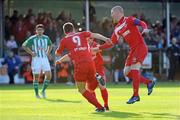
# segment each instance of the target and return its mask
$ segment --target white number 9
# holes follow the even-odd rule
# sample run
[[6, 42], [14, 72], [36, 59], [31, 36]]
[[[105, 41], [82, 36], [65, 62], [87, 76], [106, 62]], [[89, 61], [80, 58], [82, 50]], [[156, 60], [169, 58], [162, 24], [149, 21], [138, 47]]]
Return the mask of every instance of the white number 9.
[[77, 46], [81, 46], [80, 36], [79, 38], [79, 36], [75, 36], [73, 37], [72, 38], [73, 42], [77, 44]]

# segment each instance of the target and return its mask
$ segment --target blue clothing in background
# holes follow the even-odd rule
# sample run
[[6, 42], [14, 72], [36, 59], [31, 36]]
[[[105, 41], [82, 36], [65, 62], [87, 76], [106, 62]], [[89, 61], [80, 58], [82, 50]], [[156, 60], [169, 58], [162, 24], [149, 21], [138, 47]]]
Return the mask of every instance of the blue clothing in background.
[[12, 57], [6, 56], [4, 59], [4, 60], [3, 64], [7, 64], [8, 66], [8, 73], [12, 72], [15, 68], [15, 67], [19, 67], [21, 64], [22, 63], [20, 57], [16, 55], [15, 55]]

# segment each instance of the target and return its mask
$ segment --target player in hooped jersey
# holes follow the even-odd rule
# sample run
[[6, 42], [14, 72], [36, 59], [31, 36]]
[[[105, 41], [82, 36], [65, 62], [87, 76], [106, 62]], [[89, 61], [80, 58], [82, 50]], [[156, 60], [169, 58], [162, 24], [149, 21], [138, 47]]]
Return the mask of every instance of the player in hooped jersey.
[[49, 55], [51, 51], [52, 47], [52, 43], [48, 36], [44, 35], [44, 25], [40, 24], [39, 24], [37, 25], [36, 26], [36, 34], [30, 37], [24, 42], [22, 46], [26, 52], [30, 54], [32, 56], [31, 69], [32, 67], [33, 77], [33, 85], [35, 93], [36, 98], [40, 98], [38, 90], [38, 79], [40, 75], [41, 71], [44, 72], [45, 76], [45, 79], [44, 80], [41, 95], [42, 93], [43, 98], [46, 98], [46, 93], [45, 91], [49, 84], [51, 79], [51, 71], [50, 64], [48, 58]]
[[[123, 8], [120, 6], [116, 6], [111, 9], [111, 14], [113, 21], [116, 25], [113, 33], [111, 37], [112, 43], [106, 43], [98, 47], [94, 48], [94, 51], [96, 51], [108, 48], [118, 43], [118, 41], [120, 38], [121, 37], [126, 41], [130, 48], [130, 51], [126, 60], [124, 70], [124, 75], [132, 79], [133, 87], [133, 95], [127, 102], [127, 104], [131, 104], [137, 101], [140, 101], [140, 98], [138, 92], [140, 83], [143, 83], [147, 85], [148, 91], [148, 95], [150, 95], [152, 93], [155, 82], [153, 81], [151, 81], [141, 75], [140, 74], [140, 68], [142, 64], [143, 61], [147, 55], [148, 51], [148, 49], [143, 39], [142, 34], [148, 33], [149, 31], [147, 28], [147, 27], [146, 23], [136, 18], [132, 17], [125, 17], [124, 14]], [[138, 26], [141, 26], [143, 30], [143, 31], [141, 34], [138, 28]]]
[[63, 25], [63, 29], [66, 36], [62, 39], [55, 53], [57, 56], [61, 55], [64, 50], [67, 49], [67, 51], [70, 53], [68, 54], [72, 61], [74, 66], [74, 77], [78, 90], [82, 95], [82, 96], [88, 100], [88, 102], [95, 106], [97, 108], [96, 111], [99, 112], [103, 112], [105, 111], [104, 107], [100, 104], [94, 95], [93, 92], [96, 88], [96, 84], [93, 84], [96, 82], [96, 78], [95, 77], [96, 71], [94, 61], [93, 61], [91, 52], [90, 47], [88, 43], [88, 38], [91, 37], [97, 39], [99, 39], [105, 41], [109, 41], [110, 39], [105, 37], [101, 35], [96, 33], [86, 32], [75, 32], [75, 29], [73, 24], [69, 22], [68, 22]]

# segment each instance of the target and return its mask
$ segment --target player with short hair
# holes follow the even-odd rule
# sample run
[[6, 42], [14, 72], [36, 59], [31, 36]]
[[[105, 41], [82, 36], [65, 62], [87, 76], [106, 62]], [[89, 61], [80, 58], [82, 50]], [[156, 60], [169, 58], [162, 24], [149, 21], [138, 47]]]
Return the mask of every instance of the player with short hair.
[[[99, 112], [103, 112], [105, 111], [103, 106], [101, 105], [93, 94], [92, 92], [94, 91], [97, 86], [98, 83], [97, 83], [95, 78], [96, 71], [94, 61], [93, 61], [91, 52], [90, 47], [88, 43], [88, 38], [90, 37], [101, 40], [106, 41], [111, 40], [99, 34], [95, 33], [87, 32], [88, 31], [80, 32], [75, 32], [75, 29], [73, 24], [69, 22], [68, 22], [63, 25], [63, 29], [66, 36], [62, 39], [55, 53], [57, 56], [61, 55], [64, 50], [67, 49], [67, 51], [70, 53], [68, 54], [72, 61], [74, 66], [74, 77], [78, 90], [82, 95], [85, 98], [93, 105], [97, 108], [96, 111]], [[96, 82], [96, 84], [94, 84], [95, 82]]]
[[[96, 52], [92, 53], [93, 57], [92, 55], [95, 64], [96, 72], [96, 78], [97, 81], [96, 81], [94, 82], [95, 86], [100, 88], [101, 95], [104, 102], [104, 106], [105, 110], [109, 110], [108, 101], [108, 92], [106, 86], [106, 80], [104, 68], [104, 63], [103, 58], [101, 54], [101, 51]], [[71, 60], [68, 54], [67, 54], [63, 56], [58, 60], [57, 59], [56, 64], [60, 64], [60, 63], [69, 61]], [[98, 44], [93, 40], [95, 39], [89, 38], [89, 44], [91, 48], [96, 47], [99, 45], [100, 44]], [[92, 93], [96, 96], [95, 92]], [[97, 84], [97, 83], [98, 80], [99, 84]]]
[[33, 77], [33, 84], [35, 92], [35, 94], [36, 98], [40, 98], [38, 90], [38, 80], [40, 76], [41, 71], [44, 72], [45, 76], [45, 78], [44, 80], [41, 95], [42, 93], [43, 98], [46, 98], [46, 94], [45, 91], [49, 84], [51, 79], [51, 71], [50, 64], [48, 58], [49, 55], [52, 49], [52, 43], [49, 37], [43, 34], [44, 32], [44, 25], [40, 24], [37, 24], [35, 30], [36, 28], [36, 34], [28, 38], [22, 45], [22, 46], [26, 52], [30, 54], [32, 56], [31, 69], [32, 67]]
[[[118, 41], [120, 38], [121, 37], [126, 41], [130, 48], [130, 51], [126, 60], [125, 65], [124, 71], [124, 75], [127, 76], [132, 79], [133, 87], [133, 95], [127, 102], [127, 104], [131, 104], [137, 101], [140, 101], [139, 92], [139, 88], [140, 82], [146, 84], [148, 89], [148, 95], [150, 95], [152, 93], [155, 82], [153, 81], [151, 81], [141, 75], [140, 74], [140, 69], [143, 61], [147, 55], [148, 51], [148, 49], [146, 45], [142, 36], [142, 34], [147, 33], [149, 32], [149, 28], [148, 30], [147, 27], [146, 23], [136, 18], [132, 17], [125, 17], [123, 8], [120, 6], [116, 6], [111, 9], [111, 14], [113, 21], [116, 25], [113, 33], [111, 37], [112, 42], [111, 44], [107, 43], [104, 44], [98, 47], [94, 48], [94, 52], [95, 51], [108, 48], [118, 43]], [[138, 26], [141, 26], [143, 30], [143, 31], [141, 34], [138, 28]]]

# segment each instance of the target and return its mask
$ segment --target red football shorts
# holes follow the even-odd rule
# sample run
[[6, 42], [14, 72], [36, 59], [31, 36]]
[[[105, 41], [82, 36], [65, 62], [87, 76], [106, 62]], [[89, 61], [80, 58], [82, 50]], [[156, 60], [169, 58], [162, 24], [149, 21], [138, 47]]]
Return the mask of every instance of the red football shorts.
[[82, 62], [74, 65], [74, 78], [76, 82], [85, 82], [86, 84], [87, 89], [92, 90], [94, 91], [96, 88], [98, 84], [95, 77], [96, 71], [95, 66], [93, 61], [90, 61], [86, 62]]
[[142, 63], [147, 55], [148, 53], [148, 49], [146, 45], [142, 44], [139, 44], [141, 45], [137, 45], [139, 46], [131, 50], [130, 51], [127, 58], [126, 59], [125, 66], [132, 66], [130, 65], [134, 64], [138, 62]]
[[104, 67], [103, 65], [100, 65], [96, 66], [96, 71], [99, 75], [104, 76], [105, 76]]

